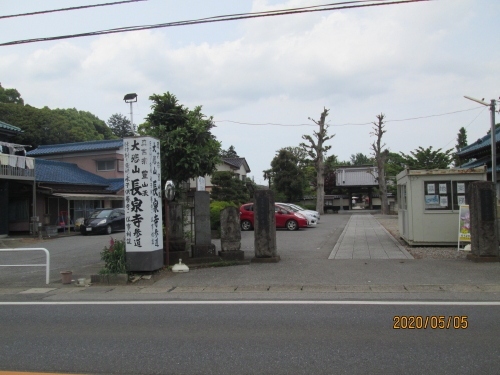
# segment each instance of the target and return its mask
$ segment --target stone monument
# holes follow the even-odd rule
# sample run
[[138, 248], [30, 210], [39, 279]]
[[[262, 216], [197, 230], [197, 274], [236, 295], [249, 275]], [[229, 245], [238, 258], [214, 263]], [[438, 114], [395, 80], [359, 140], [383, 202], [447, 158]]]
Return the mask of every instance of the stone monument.
[[168, 248], [169, 264], [172, 265], [178, 263], [180, 259], [188, 260], [189, 256], [189, 252], [186, 248], [187, 242], [184, 237], [183, 218], [182, 205], [175, 202], [168, 202], [168, 222], [167, 226], [168, 230], [167, 237], [168, 235]]
[[225, 260], [244, 260], [244, 253], [241, 249], [241, 234], [239, 212], [238, 207], [226, 207], [220, 212], [221, 234], [221, 250], [218, 255]]
[[496, 190], [493, 182], [483, 181], [478, 181], [469, 184], [471, 237], [471, 253], [466, 258], [477, 262], [499, 261], [498, 236], [496, 223], [497, 217]]
[[[194, 200], [195, 234], [195, 243], [192, 248], [192, 258], [210, 258], [217, 257], [215, 246], [211, 241], [210, 210], [210, 196], [209, 192], [203, 191], [196, 191]], [[206, 259], [208, 261], [214, 259]]]
[[277, 253], [276, 238], [276, 229], [275, 208], [274, 193], [270, 190], [256, 190], [254, 193], [254, 242], [255, 256], [251, 262], [268, 263], [279, 262], [280, 257]]

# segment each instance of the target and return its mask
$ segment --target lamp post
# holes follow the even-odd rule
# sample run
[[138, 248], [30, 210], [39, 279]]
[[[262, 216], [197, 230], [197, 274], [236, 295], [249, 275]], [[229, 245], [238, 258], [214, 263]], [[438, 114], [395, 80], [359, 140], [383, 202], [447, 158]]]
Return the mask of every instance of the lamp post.
[[476, 99], [468, 96], [464, 96], [465, 98], [486, 106], [490, 107], [491, 115], [491, 128], [490, 132], [491, 134], [491, 148], [492, 170], [492, 182], [494, 183], [495, 189], [498, 193], [497, 183], [496, 162], [496, 137], [495, 120], [495, 116], [496, 100], [492, 99], [489, 104], [483, 100]]
[[137, 94], [135, 93], [130, 93], [125, 95], [123, 100], [127, 103], [130, 103], [130, 115], [132, 128], [134, 135], [136, 135], [136, 131], [135, 126], [133, 120], [133, 109], [132, 104], [133, 102], [137, 102]]

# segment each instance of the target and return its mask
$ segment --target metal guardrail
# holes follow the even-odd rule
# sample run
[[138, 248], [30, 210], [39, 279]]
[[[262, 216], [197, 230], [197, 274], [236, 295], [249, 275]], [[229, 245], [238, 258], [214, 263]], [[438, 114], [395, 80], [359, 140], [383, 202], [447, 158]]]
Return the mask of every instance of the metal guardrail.
[[45, 266], [46, 268], [46, 284], [49, 284], [50, 262], [50, 254], [48, 250], [44, 248], [12, 248], [10, 249], [0, 249], [0, 252], [26, 251], [44, 251], [46, 254], [46, 263], [44, 264], [34, 264], [12, 265], [0, 265], [0, 267], [28, 267]]

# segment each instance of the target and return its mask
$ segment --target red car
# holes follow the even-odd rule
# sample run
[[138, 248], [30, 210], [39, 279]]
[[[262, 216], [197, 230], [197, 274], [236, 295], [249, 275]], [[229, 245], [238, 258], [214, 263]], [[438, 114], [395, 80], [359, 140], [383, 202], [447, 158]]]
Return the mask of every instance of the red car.
[[[292, 212], [281, 206], [275, 205], [276, 228], [285, 228], [291, 231], [296, 230], [300, 228], [306, 228], [308, 224], [307, 220], [304, 216], [299, 213]], [[253, 203], [248, 203], [240, 206], [240, 226], [243, 231], [247, 231], [253, 229], [254, 225], [254, 218]]]

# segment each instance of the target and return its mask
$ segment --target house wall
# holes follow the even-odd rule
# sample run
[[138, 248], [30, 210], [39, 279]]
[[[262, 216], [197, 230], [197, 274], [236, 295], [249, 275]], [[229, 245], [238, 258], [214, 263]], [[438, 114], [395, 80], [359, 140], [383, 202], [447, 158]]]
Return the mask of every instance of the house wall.
[[[77, 164], [81, 169], [108, 179], [111, 178], [123, 178], [124, 174], [123, 171], [118, 171], [118, 160], [123, 161], [123, 151], [121, 150], [110, 150], [95, 152], [96, 151], [88, 152], [81, 152], [62, 155], [55, 155], [39, 156], [39, 158], [64, 162]], [[97, 171], [97, 161], [103, 160], [116, 160], [115, 166], [115, 170], [111, 171]]]
[[[236, 169], [224, 163], [225, 164], [221, 164], [217, 165], [217, 171], [229, 171], [239, 175], [239, 179], [241, 180], [243, 175], [245, 179], [247, 175], [247, 174], [243, 164], [239, 169]], [[211, 190], [213, 186], [210, 175], [205, 175], [205, 181], [206, 191], [211, 191]], [[190, 189], [196, 189], [196, 180], [192, 178], [189, 182], [190, 186]]]

